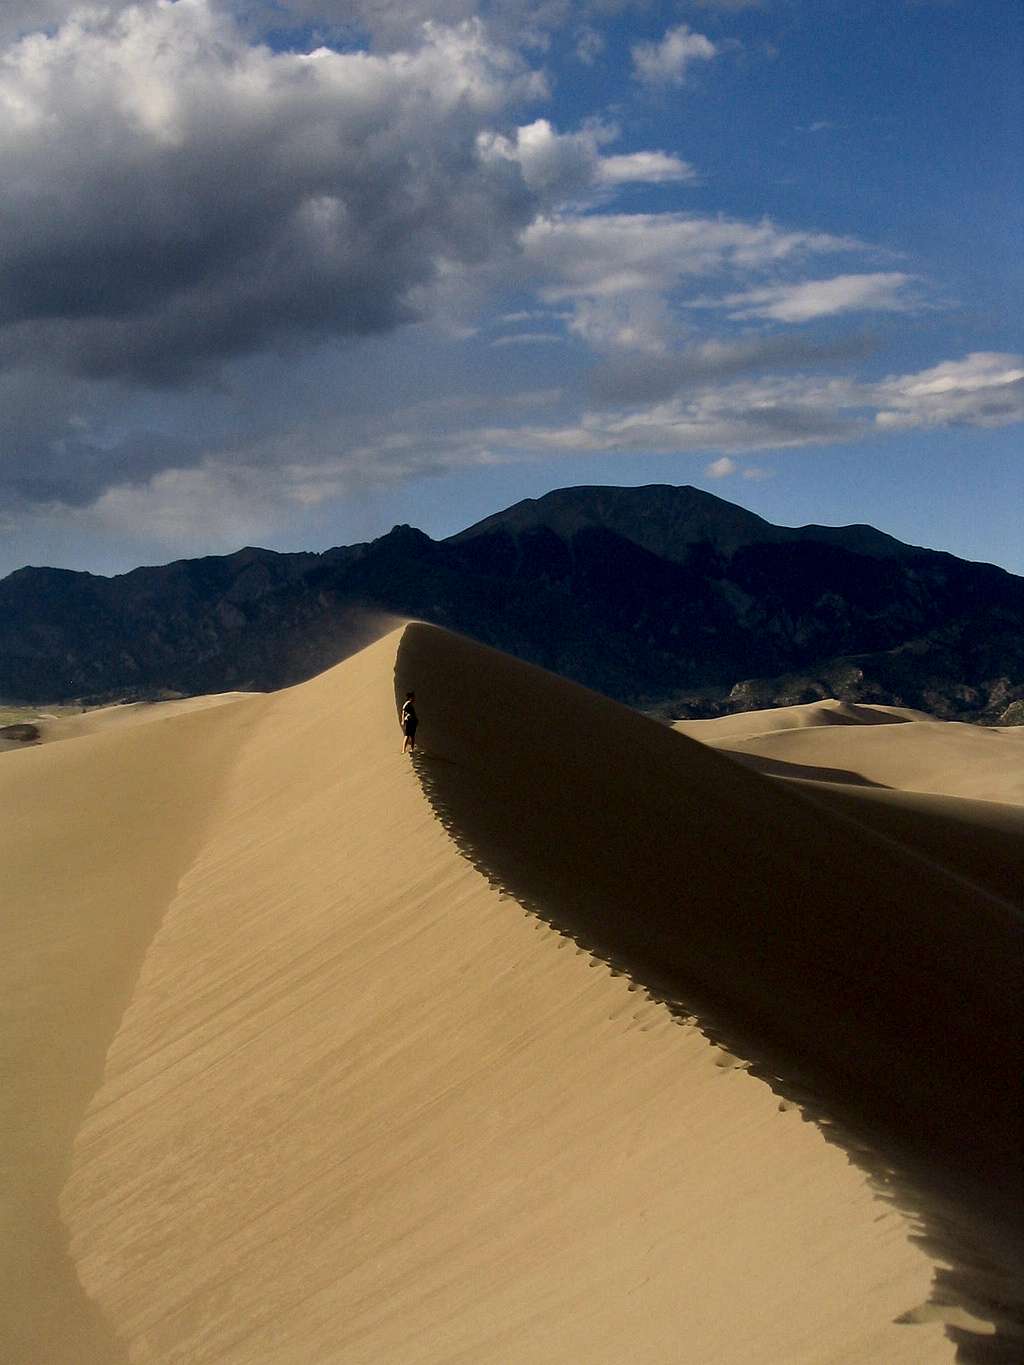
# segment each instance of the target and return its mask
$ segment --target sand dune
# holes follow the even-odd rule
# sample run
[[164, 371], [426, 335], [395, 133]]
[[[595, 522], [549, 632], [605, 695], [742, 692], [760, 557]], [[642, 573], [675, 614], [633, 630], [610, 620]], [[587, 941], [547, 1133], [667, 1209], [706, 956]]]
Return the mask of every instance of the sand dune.
[[707, 721], [674, 722], [673, 730], [730, 753], [758, 771], [781, 776], [816, 778], [834, 776], [848, 783], [1024, 805], [1024, 727], [985, 727], [938, 720], [910, 709], [853, 705], [834, 701], [780, 709], [776, 712], [749, 712]]
[[[0, 1130], [12, 1194], [3, 1241], [2, 1358], [23, 1365], [110, 1365], [114, 1362], [342, 1363], [527, 1362], [910, 1362], [953, 1361], [957, 1348], [1016, 1341], [1006, 1292], [1015, 1164], [1019, 921], [998, 889], [709, 750], [579, 688], [429, 626], [396, 632], [304, 686], [0, 757], [0, 855], [7, 873], [0, 965], [5, 1067], [14, 1077]], [[422, 756], [401, 755], [394, 695], [413, 685], [420, 697]], [[815, 1124], [783, 1098], [804, 1085]]]
[[857, 726], [934, 720], [926, 713], [912, 709], [874, 704], [857, 704], [834, 699], [826, 699], [818, 702], [742, 712], [713, 719], [675, 722], [673, 728], [705, 743], [718, 745], [733, 739], [743, 739], [788, 730], [834, 726]]
[[763, 774], [796, 782], [805, 796], [905, 847], [914, 850], [1024, 910], [1024, 726], [1004, 729], [943, 722], [909, 709], [826, 701], [808, 705], [745, 713], [707, 721], [676, 722], [672, 728]]
[[228, 692], [154, 703], [150, 702], [124, 703], [101, 707], [84, 708], [76, 712], [67, 706], [51, 711], [33, 711], [26, 709], [19, 721], [29, 723], [36, 734], [33, 739], [9, 738], [0, 727], [0, 751], [23, 748], [54, 741], [71, 739], [168, 719], [230, 703], [251, 694], [239, 692]]

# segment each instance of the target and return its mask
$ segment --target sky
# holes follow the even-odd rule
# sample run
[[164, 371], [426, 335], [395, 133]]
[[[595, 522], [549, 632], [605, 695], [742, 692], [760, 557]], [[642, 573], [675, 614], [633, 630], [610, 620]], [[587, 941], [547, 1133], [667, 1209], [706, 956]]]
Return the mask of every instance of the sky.
[[1024, 6], [1004, 0], [289, 0], [4, 0], [0, 31], [0, 576], [27, 563], [109, 572], [250, 546], [314, 550], [371, 539], [405, 521], [441, 538], [523, 498], [572, 484], [694, 484], [783, 525], [870, 523], [904, 540], [1024, 572]]

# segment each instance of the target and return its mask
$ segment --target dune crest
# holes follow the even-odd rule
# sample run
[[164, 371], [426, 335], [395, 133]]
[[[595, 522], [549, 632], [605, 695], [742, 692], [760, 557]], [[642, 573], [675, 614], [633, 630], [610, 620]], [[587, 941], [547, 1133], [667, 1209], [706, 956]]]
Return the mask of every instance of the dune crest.
[[[62, 1151], [24, 1196], [23, 1224], [59, 1203], [76, 1271], [102, 1332], [86, 1323], [66, 1278], [52, 1293], [47, 1322], [13, 1299], [23, 1359], [49, 1339], [49, 1361], [435, 1365], [439, 1362], [768, 1362], [953, 1361], [958, 1339], [988, 1341], [999, 1314], [933, 1302], [934, 1257], [914, 1240], [915, 1227], [823, 1131], [636, 982], [694, 983], [817, 1068], [853, 1084], [867, 1120], [899, 1131], [943, 1107], [911, 1149], [969, 1186], [940, 1130], [957, 1124], [990, 1174], [1005, 1163], [1008, 1113], [987, 1091], [1010, 1046], [993, 1034], [988, 1057], [963, 1025], [916, 1017], [966, 997], [981, 1029], [998, 1029], [1010, 1004], [1005, 948], [1012, 925], [999, 897], [979, 898], [775, 784], [590, 693], [432, 627], [411, 625], [300, 687], [152, 725], [3, 757], [0, 776], [26, 816], [0, 853], [45, 825], [66, 892], [61, 919], [30, 936], [7, 924], [22, 973], [37, 971], [62, 933], [105, 944], [89, 993], [11, 1038], [31, 1054], [43, 1029], [76, 1031], [98, 997], [107, 1011], [89, 1036], [104, 1054], [79, 1083], [43, 1075], [46, 1110], [24, 1109], [32, 1123], [60, 1126]], [[53, 812], [53, 784], [118, 778], [136, 775], [103, 826]], [[394, 697], [417, 689], [423, 754], [403, 757]], [[164, 848], [166, 879], [109, 894], [110, 864], [139, 877]], [[850, 877], [824, 928], [807, 897], [841, 885], [837, 867]], [[864, 1014], [863, 965], [882, 969], [875, 1014]], [[920, 1051], [942, 1033], [950, 1056], [922, 1075]], [[73, 975], [65, 962], [36, 1000], [63, 999]], [[628, 961], [611, 967], [572, 943], [572, 937]], [[25, 873], [25, 892], [47, 905], [46, 883]], [[911, 888], [926, 898], [893, 923]], [[809, 1039], [827, 1020], [834, 1039]]]

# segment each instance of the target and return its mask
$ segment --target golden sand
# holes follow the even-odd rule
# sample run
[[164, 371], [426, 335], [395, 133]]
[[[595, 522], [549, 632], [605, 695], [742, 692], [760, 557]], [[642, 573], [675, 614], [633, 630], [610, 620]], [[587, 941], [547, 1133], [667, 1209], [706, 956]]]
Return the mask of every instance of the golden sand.
[[[280, 693], [177, 709], [154, 724], [121, 724], [0, 756], [0, 859], [4, 868], [0, 989], [5, 1086], [0, 1130], [8, 1200], [0, 1257], [0, 1358], [15, 1365], [236, 1362], [240, 1365], [712, 1364], [954, 1361], [956, 1344], [1013, 1330], [985, 1296], [1012, 1267], [993, 1181], [1007, 1199], [1016, 1112], [1007, 1098], [1018, 996], [1011, 862], [1021, 831], [992, 801], [925, 796], [909, 811], [873, 797], [872, 816], [846, 810], [850, 794], [779, 781], [561, 680], [428, 626], [404, 627], [313, 681]], [[414, 686], [422, 720], [418, 758], [402, 756], [395, 697]], [[983, 1254], [957, 1262], [959, 1239], [975, 1235]]]

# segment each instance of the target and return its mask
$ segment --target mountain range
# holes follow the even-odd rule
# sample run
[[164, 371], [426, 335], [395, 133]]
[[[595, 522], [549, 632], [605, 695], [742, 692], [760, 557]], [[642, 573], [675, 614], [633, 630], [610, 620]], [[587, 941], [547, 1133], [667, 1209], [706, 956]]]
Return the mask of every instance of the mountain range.
[[441, 542], [408, 525], [372, 541], [316, 553], [281, 553], [253, 548], [105, 577], [66, 570], [26, 567], [0, 581], [0, 700], [19, 703], [156, 698], [233, 689], [276, 689], [313, 676], [380, 635], [387, 618], [417, 618], [452, 629], [651, 712], [690, 718], [827, 697], [918, 707], [943, 718], [1006, 724], [1024, 720], [1024, 580], [999, 568], [908, 545], [867, 525], [782, 527], [693, 487], [654, 485], [640, 488], [576, 487], [525, 500]]

